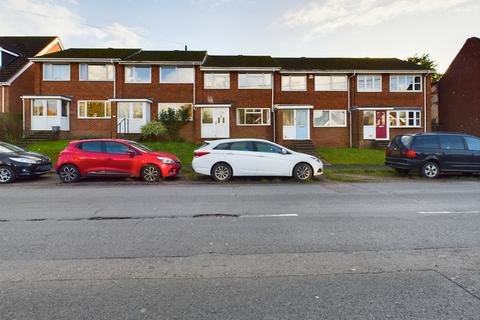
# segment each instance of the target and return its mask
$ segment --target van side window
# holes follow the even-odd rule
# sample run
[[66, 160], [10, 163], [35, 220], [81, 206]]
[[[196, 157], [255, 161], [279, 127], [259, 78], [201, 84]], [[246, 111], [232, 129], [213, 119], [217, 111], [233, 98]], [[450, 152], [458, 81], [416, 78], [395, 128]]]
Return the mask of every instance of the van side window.
[[480, 139], [472, 137], [465, 137], [465, 140], [468, 146], [468, 149], [474, 151], [480, 151]]
[[415, 136], [413, 143], [413, 148], [414, 150], [421, 149], [439, 149], [438, 138], [436, 135], [427, 135], [421, 136], [423, 135], [419, 136]]
[[465, 148], [463, 137], [454, 135], [441, 135], [440, 137], [440, 141], [441, 149], [450, 150], [464, 150]]

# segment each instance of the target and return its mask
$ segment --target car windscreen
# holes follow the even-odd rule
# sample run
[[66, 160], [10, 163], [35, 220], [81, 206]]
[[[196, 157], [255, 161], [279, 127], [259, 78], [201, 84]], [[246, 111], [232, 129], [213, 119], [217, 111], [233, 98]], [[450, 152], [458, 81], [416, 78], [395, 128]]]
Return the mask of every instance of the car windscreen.
[[19, 147], [6, 143], [1, 143], [0, 146], [0, 153], [9, 153], [20, 152], [25, 151], [25, 150]]
[[129, 144], [135, 148], [136, 148], [144, 152], [151, 152], [154, 150], [142, 144], [135, 142], [129, 142]]

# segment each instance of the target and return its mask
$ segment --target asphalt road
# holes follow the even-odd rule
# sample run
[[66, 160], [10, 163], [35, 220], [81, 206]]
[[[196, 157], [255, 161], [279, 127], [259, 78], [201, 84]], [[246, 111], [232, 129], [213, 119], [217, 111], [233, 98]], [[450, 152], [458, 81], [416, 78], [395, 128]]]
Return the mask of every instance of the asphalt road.
[[0, 319], [416, 319], [480, 319], [480, 179], [445, 179], [434, 181], [404, 179], [392, 182], [370, 183], [337, 183], [322, 181], [310, 184], [292, 183], [235, 183], [226, 185], [163, 183], [155, 185], [125, 181], [89, 181], [69, 186], [38, 181], [0, 187]]

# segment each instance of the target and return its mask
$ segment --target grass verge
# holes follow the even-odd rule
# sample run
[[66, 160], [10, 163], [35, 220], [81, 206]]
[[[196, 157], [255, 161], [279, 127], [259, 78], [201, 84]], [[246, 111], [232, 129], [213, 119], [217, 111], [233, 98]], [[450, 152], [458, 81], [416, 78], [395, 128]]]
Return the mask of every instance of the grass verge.
[[383, 166], [385, 159], [385, 154], [383, 150], [371, 149], [347, 148], [333, 148], [321, 147], [316, 149], [318, 155], [332, 165], [354, 165], [377, 166]]

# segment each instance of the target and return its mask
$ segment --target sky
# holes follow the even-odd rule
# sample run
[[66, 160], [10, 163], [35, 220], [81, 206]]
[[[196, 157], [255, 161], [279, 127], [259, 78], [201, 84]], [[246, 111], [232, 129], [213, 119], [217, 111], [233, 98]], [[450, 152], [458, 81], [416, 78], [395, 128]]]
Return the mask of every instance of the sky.
[[480, 0], [250, 0], [38, 0], [0, 0], [0, 35], [59, 35], [65, 48], [82, 47], [130, 47], [161, 50], [183, 49], [186, 44], [190, 50], [206, 50], [211, 54], [229, 54], [314, 57], [397, 57], [403, 59], [416, 54], [428, 53], [439, 64], [438, 71], [444, 72], [468, 37], [480, 36]]

